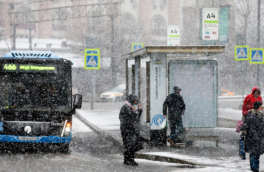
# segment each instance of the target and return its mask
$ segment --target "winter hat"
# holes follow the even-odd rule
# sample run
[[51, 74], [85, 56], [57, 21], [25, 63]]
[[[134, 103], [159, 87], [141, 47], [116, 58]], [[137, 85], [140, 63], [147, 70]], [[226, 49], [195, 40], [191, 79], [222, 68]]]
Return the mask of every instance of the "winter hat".
[[253, 109], [257, 110], [262, 104], [262, 102], [260, 101], [256, 101], [253, 106]]
[[254, 92], [255, 94], [256, 90], [259, 94], [260, 92], [260, 90], [259, 89], [255, 89]]
[[175, 91], [181, 91], [181, 88], [177, 87], [179, 86], [174, 86], [173, 89]]
[[136, 101], [138, 101], [137, 98], [137, 96], [132, 94], [130, 94], [127, 99], [128, 102], [132, 104]]

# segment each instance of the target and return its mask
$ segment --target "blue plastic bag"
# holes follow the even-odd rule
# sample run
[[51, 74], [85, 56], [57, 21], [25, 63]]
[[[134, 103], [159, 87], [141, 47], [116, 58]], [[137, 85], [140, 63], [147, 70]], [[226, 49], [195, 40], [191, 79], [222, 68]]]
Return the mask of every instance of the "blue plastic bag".
[[246, 160], [245, 150], [244, 146], [244, 142], [245, 136], [241, 135], [240, 134], [239, 145], [239, 156], [242, 160]]

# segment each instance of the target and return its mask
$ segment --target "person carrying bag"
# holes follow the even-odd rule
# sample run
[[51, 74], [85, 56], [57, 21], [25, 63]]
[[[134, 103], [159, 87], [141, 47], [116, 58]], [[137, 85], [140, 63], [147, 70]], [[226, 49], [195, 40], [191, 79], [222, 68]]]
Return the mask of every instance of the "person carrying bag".
[[264, 141], [264, 132], [263, 111], [263, 107], [262, 102], [258, 101], [254, 103], [253, 108], [253, 109], [248, 111], [248, 114], [247, 114], [241, 129], [240, 132], [241, 135], [244, 136], [244, 147], [245, 152], [250, 153], [250, 167], [252, 171], [257, 172], [259, 171], [259, 163], [260, 155], [264, 153], [264, 145], [262, 144]]

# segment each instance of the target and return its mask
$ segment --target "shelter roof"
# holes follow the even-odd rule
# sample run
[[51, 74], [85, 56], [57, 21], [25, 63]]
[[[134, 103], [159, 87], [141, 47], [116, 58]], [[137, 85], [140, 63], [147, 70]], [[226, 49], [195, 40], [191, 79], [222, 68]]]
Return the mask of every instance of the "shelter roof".
[[157, 53], [176, 54], [204, 54], [208, 56], [217, 54], [222, 53], [224, 53], [225, 46], [223, 45], [202, 45], [196, 46], [192, 45], [188, 45], [186, 46], [146, 46], [140, 49], [130, 53], [122, 56], [122, 59], [129, 59], [133, 58], [137, 56], [144, 56], [150, 53]]

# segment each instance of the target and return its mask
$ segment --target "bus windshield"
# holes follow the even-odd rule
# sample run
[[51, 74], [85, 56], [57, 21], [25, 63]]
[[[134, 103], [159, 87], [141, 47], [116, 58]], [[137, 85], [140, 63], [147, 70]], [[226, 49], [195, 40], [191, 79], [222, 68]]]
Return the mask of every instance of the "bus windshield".
[[0, 78], [0, 108], [2, 109], [6, 108], [21, 109], [27, 109], [27, 110], [32, 108], [38, 110], [42, 110], [40, 109], [46, 110], [51, 108], [65, 110], [69, 108], [71, 99], [70, 95], [69, 82], [67, 82], [66, 77], [61, 77], [57, 74], [41, 73], [1, 73]]

